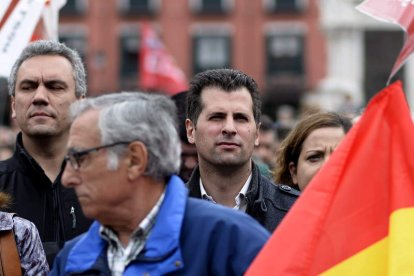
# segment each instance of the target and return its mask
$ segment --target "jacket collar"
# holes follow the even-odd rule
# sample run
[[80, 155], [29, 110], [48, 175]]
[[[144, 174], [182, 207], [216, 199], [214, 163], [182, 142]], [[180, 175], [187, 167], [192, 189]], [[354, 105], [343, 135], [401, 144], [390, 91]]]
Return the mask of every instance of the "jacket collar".
[[189, 190], [189, 195], [190, 197], [201, 198], [201, 193], [199, 183], [200, 176], [200, 172], [199, 165], [197, 165], [194, 169], [187, 183], [186, 184]]
[[15, 149], [14, 156], [18, 161], [19, 159], [19, 164], [24, 166], [28, 168], [31, 168], [37, 171], [43, 171], [40, 166], [29, 153], [25, 150], [22, 139], [22, 134], [23, 133], [19, 132], [16, 139], [16, 145]]
[[[157, 217], [157, 222], [154, 226], [149, 236], [142, 253], [136, 259], [148, 262], [163, 262], [164, 273], [168, 273], [174, 270], [181, 269], [176, 264], [177, 259], [183, 264], [181, 253], [179, 246], [181, 229], [185, 211], [188, 192], [180, 178], [174, 175], [170, 179], [166, 186], [166, 190], [165, 197]], [[107, 242], [100, 237], [99, 232], [100, 223], [95, 221], [87, 232], [76, 244], [72, 249], [69, 254], [66, 267], [66, 273], [83, 271], [95, 268], [100, 256], [106, 257], [105, 251], [107, 247]], [[174, 259], [169, 258], [172, 254], [176, 255]]]
[[[22, 139], [22, 134], [20, 131], [17, 136], [16, 141], [15, 151], [13, 155], [12, 159], [16, 167], [21, 167], [23, 171], [29, 171], [29, 175], [35, 175], [39, 179], [43, 180], [35, 182], [40, 184], [44, 183], [48, 183], [53, 184], [50, 180], [46, 175], [43, 169], [32, 156], [28, 153], [24, 147]], [[64, 160], [61, 166], [61, 170], [58, 176], [55, 181], [59, 182], [65, 165], [65, 161]]]
[[[263, 188], [261, 182], [262, 181], [260, 172], [256, 164], [252, 160], [252, 178], [248, 190], [246, 194], [247, 201], [247, 208], [246, 213], [250, 214], [253, 212], [264, 211], [264, 213], [267, 209], [263, 197]], [[201, 198], [201, 193], [199, 185], [200, 174], [200, 170], [198, 164], [193, 171], [192, 175], [187, 183], [189, 190], [189, 196], [197, 198]]]

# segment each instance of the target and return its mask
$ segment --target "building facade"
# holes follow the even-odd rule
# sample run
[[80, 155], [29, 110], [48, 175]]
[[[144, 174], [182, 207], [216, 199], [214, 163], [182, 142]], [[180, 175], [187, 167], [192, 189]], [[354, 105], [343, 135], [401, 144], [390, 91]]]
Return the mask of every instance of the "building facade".
[[[297, 108], [305, 102], [327, 109], [338, 110], [348, 96], [355, 106], [363, 107], [373, 95], [385, 86], [391, 67], [403, 43], [404, 33], [395, 25], [382, 23], [358, 12], [355, 8], [362, 0], [104, 0], [68, 0], [65, 6], [60, 12], [59, 39], [79, 51], [84, 59], [88, 72], [88, 85], [89, 95], [97, 95], [108, 92], [139, 89], [140, 33], [141, 22], [149, 22], [156, 30], [167, 48], [189, 80], [197, 73], [210, 68], [237, 68], [251, 75], [258, 82], [264, 101], [264, 112], [274, 118], [278, 107], [287, 104]], [[409, 103], [414, 103], [414, 81], [409, 77], [414, 69], [414, 64], [411, 58], [399, 73], [398, 78], [403, 79]], [[3, 103], [0, 111], [6, 109]], [[6, 85], [0, 83], [0, 88]]]
[[140, 22], [149, 22], [155, 27], [167, 48], [189, 80], [197, 72], [213, 68], [237, 68], [251, 75], [258, 83], [265, 102], [264, 106], [271, 117], [275, 107], [282, 104], [289, 104], [297, 107], [301, 98], [306, 91], [313, 91], [324, 77], [326, 64], [324, 37], [320, 30], [317, 0], [122, 0], [69, 0], [60, 15], [59, 34], [62, 41], [79, 50], [84, 58], [87, 66], [89, 91], [92, 96], [110, 91], [138, 89], [140, 36]]

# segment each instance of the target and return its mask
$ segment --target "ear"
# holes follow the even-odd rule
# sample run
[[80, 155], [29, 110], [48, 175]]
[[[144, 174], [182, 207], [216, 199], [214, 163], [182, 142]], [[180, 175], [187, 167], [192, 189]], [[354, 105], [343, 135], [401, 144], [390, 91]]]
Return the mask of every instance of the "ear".
[[195, 137], [194, 133], [196, 129], [195, 125], [190, 119], [186, 119], [185, 123], [186, 127], [187, 138], [189, 143], [191, 144], [195, 144]]
[[256, 136], [254, 144], [254, 146], [259, 146], [260, 142], [259, 135], [260, 135], [259, 131], [261, 123], [258, 123], [256, 127]]
[[289, 171], [292, 179], [292, 183], [296, 185], [298, 185], [297, 172], [297, 166], [292, 162], [290, 162], [289, 165]]
[[129, 145], [128, 164], [127, 172], [128, 178], [129, 180], [133, 180], [137, 178], [142, 175], [146, 171], [148, 163], [148, 152], [146, 147], [142, 142], [138, 141], [134, 141]]
[[16, 118], [15, 105], [15, 98], [13, 95], [11, 98], [11, 105], [12, 113], [11, 117], [14, 119]]

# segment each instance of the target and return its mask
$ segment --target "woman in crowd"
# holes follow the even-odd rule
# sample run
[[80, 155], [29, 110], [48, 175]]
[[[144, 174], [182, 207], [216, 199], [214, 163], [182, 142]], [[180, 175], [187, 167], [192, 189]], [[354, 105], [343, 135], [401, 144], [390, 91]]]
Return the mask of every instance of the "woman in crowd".
[[[14, 214], [0, 211], [0, 243], [5, 244], [7, 231], [12, 231], [16, 247], [8, 246], [0, 246], [0, 266], [3, 272], [7, 274], [8, 270], [5, 268], [12, 265], [16, 272], [21, 269], [22, 275], [47, 275], [49, 271], [49, 268], [39, 235], [37, 229], [34, 224], [29, 221], [19, 217]], [[0, 209], [3, 210], [10, 204], [10, 197], [6, 194], [0, 191]], [[20, 268], [18, 266], [18, 259], [16, 255], [16, 262], [14, 262], [12, 251], [16, 252], [16, 248], [20, 261]], [[8, 256], [10, 258], [4, 258], [4, 256]], [[11, 273], [15, 276], [15, 271]]]
[[299, 190], [303, 191], [308, 184], [321, 167], [329, 158], [332, 153], [351, 127], [352, 123], [348, 118], [332, 112], [321, 112], [313, 114], [302, 119], [292, 130], [280, 145], [274, 177], [275, 183], [287, 184]]

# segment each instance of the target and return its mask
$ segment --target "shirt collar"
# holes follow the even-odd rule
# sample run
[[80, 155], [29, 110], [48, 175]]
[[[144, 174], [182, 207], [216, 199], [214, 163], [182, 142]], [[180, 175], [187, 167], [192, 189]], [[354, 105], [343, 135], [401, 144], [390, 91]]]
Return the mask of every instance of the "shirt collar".
[[[132, 238], [131, 243], [135, 238], [140, 237], [147, 237], [153, 226], [161, 205], [165, 196], [165, 189], [164, 191], [156, 203], [146, 217], [142, 220], [138, 226], [131, 235]], [[112, 245], [121, 246], [121, 243], [117, 235], [111, 228], [101, 225], [99, 231], [102, 238], [106, 240]]]
[[[250, 174], [240, 191], [235, 198], [235, 201], [236, 205], [232, 208], [235, 209], [245, 211], [247, 206], [246, 198], [246, 194], [250, 185], [251, 179], [252, 179], [252, 175], [250, 172]], [[213, 198], [212, 196], [208, 195], [202, 183], [201, 177], [200, 176], [199, 182], [200, 190], [202, 199], [215, 203], [217, 203]]]

